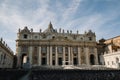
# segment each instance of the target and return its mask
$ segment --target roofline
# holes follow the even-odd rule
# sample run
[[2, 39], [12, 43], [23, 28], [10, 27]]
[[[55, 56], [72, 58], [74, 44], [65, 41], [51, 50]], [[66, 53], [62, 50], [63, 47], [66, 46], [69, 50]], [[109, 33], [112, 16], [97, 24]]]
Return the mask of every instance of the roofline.
[[112, 38], [106, 39], [106, 41], [109, 40], [119, 37], [120, 37], [120, 35], [118, 36], [116, 36]]

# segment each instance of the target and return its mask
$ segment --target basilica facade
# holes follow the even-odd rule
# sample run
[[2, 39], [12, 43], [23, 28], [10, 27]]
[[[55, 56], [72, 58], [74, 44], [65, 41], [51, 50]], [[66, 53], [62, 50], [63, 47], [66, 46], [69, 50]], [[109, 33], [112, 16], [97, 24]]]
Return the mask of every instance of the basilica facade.
[[78, 30], [76, 33], [72, 33], [72, 31], [67, 30], [66, 32], [65, 30], [60, 28], [59, 30], [53, 28], [53, 26], [50, 21], [47, 29], [43, 31], [42, 32], [41, 28], [39, 32], [34, 32], [33, 29], [29, 29], [26, 27], [23, 28], [25, 29], [19, 29], [17, 34], [16, 47], [16, 54], [18, 58], [18, 67], [22, 66], [23, 64], [28, 62], [33, 66], [40, 66], [45, 65], [54, 66], [71, 65], [97, 65], [98, 63], [98, 58], [96, 44], [96, 37], [95, 33], [90, 30], [80, 35]]

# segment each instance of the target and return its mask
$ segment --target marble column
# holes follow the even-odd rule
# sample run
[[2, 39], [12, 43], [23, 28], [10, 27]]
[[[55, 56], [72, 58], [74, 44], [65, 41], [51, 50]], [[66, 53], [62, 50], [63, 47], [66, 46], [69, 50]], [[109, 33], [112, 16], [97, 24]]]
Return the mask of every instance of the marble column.
[[49, 52], [50, 54], [49, 50], [49, 46], [47, 46], [47, 65], [49, 65]]
[[73, 65], [73, 47], [71, 47], [71, 65]]
[[18, 60], [17, 63], [17, 67], [21, 67], [21, 62], [22, 56], [21, 51], [21, 47], [19, 47], [21, 46], [17, 47], [17, 56]]
[[81, 51], [79, 46], [78, 49], [78, 65], [81, 65], [81, 57], [80, 53]]
[[85, 48], [86, 60], [86, 64], [89, 65], [90, 65], [89, 56], [89, 48], [87, 47]]
[[41, 64], [41, 57], [42, 59], [41, 54], [41, 45], [39, 48], [39, 54], [38, 59], [39, 67]]
[[65, 65], [65, 46], [63, 46], [63, 65]]
[[94, 48], [95, 59], [93, 60], [95, 60], [95, 64], [98, 65], [98, 59], [97, 48]]
[[56, 45], [56, 49], [55, 58], [55, 64], [57, 67], [58, 63], [58, 49], [57, 51], [58, 47]]
[[50, 64], [52, 67], [52, 46], [50, 46]]
[[68, 47], [68, 62], [69, 66], [71, 61], [70, 60], [70, 47]]
[[33, 47], [31, 45], [29, 48], [29, 61], [31, 65], [32, 63], [32, 59]]

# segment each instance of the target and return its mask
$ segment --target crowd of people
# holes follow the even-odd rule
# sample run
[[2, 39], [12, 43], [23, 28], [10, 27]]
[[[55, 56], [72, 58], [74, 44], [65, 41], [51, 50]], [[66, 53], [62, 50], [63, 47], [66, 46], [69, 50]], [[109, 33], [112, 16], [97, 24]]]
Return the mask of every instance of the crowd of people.
[[54, 70], [52, 69], [48, 70], [48, 69], [46, 70], [36, 70], [34, 71], [33, 69], [31, 76], [30, 74], [30, 79], [33, 80], [120, 80], [120, 71], [118, 70], [81, 70], [75, 69], [77, 70], [73, 69], [75, 70], [69, 69], [68, 70], [66, 69], [67, 70], [62, 69], [58, 69]]

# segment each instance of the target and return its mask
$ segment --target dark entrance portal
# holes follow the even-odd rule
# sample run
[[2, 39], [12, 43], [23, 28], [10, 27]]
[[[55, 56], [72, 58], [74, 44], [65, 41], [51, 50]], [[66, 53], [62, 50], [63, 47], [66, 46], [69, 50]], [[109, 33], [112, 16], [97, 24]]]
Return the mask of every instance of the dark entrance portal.
[[42, 65], [46, 65], [46, 58], [42, 58]]
[[91, 54], [90, 57], [90, 63], [91, 65], [95, 65], [95, 58], [93, 54]]
[[74, 58], [73, 64], [76, 65], [77, 65], [77, 58]]
[[52, 63], [52, 65], [55, 65], [55, 60], [53, 60]]
[[58, 60], [58, 64], [61, 65], [62, 65], [62, 58], [59, 58]]

